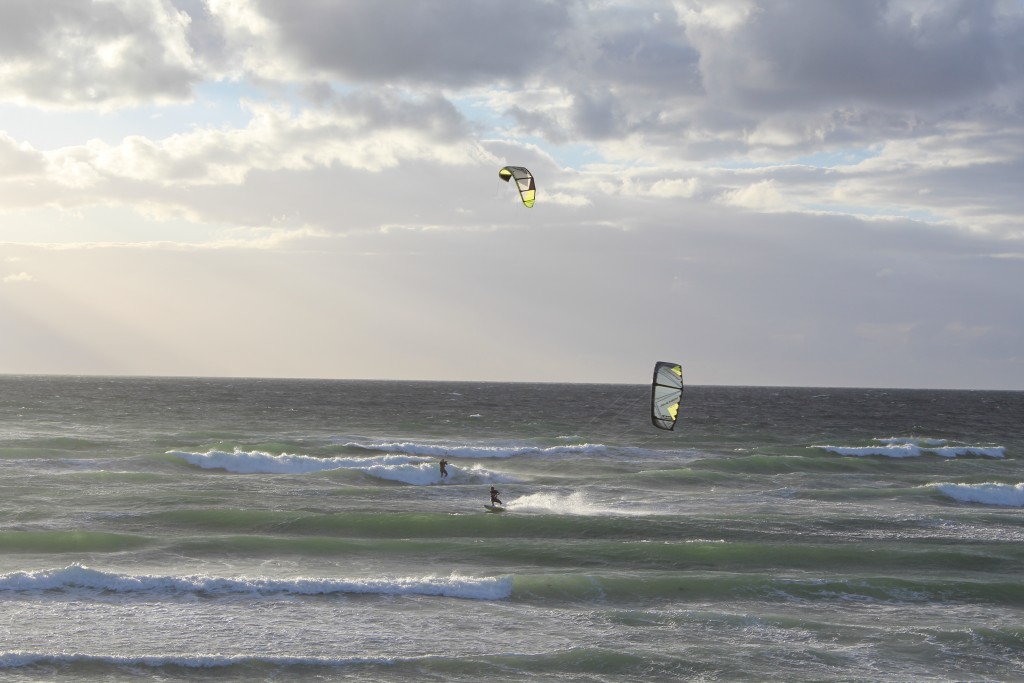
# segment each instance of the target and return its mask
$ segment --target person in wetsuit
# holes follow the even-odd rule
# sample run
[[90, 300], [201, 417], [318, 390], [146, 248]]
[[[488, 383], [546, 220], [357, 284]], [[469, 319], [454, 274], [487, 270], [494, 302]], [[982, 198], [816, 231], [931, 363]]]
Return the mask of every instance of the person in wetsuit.
[[448, 472], [446, 468], [448, 463], [446, 459], [443, 458], [439, 461], [440, 475], [443, 478], [448, 476]]
[[490, 488], [490, 500], [492, 505], [503, 505], [502, 501], [498, 497], [500, 492], [494, 487], [492, 485]]

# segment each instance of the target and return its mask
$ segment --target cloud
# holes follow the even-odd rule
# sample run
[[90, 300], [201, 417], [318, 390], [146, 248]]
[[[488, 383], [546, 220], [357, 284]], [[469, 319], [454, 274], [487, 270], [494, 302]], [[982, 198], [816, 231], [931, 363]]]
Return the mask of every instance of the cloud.
[[722, 193], [720, 201], [727, 205], [763, 212], [781, 212], [791, 210], [793, 205], [786, 201], [773, 180], [769, 179], [759, 181], [750, 185]]
[[4, 283], [24, 283], [33, 281], [34, 277], [25, 271], [5, 276], [2, 281]]
[[948, 0], [926, 3], [902, 2], [813, 3], [785, 0], [765, 5], [744, 4], [744, 10], [727, 23], [698, 21], [701, 14], [686, 10], [687, 5], [700, 7], [703, 3], [682, 3], [681, 21], [701, 51], [703, 72], [708, 89], [764, 111], [826, 109], [849, 105], [920, 111], [973, 101], [982, 103], [1001, 85], [1022, 78], [1020, 35], [1024, 22], [1019, 6], [997, 1]]
[[450, 2], [443, 0], [425, 0], [399, 6], [368, 0], [327, 3], [305, 0], [282, 3], [271, 0], [215, 0], [210, 3], [211, 12], [224, 24], [229, 43], [245, 57], [244, 67], [256, 74], [280, 79], [305, 78], [337, 78], [355, 82], [400, 84], [412, 87], [433, 86], [459, 87], [502, 80], [523, 81], [553, 57], [562, 31], [567, 27], [570, 4], [541, 0]]
[[[375, 93], [360, 91], [334, 97], [324, 107], [299, 110], [286, 106], [261, 103], [248, 104], [251, 116], [244, 129], [199, 128], [157, 140], [134, 134], [113, 145], [98, 140], [41, 153], [0, 134], [0, 200], [9, 209], [55, 205], [70, 208], [111, 203], [130, 204], [155, 210], [161, 205], [173, 213], [196, 215], [206, 195], [202, 188], [238, 187], [256, 173], [300, 173], [345, 168], [373, 174], [401, 165], [424, 161], [441, 166], [476, 165], [489, 156], [467, 132], [462, 118], [446, 99], [435, 96], [409, 98], [388, 90]], [[335, 195], [346, 188], [341, 184], [328, 192]], [[271, 215], [256, 222], [271, 222]]]
[[679, 178], [669, 179], [660, 179], [654, 182], [651, 186], [648, 195], [653, 197], [668, 198], [691, 198], [695, 196], [699, 189], [700, 185], [700, 181], [694, 177], [683, 179]]
[[[462, 356], [444, 366], [447, 373], [478, 349], [501, 343], [512, 367], [606, 367], [619, 356], [653, 354], [651, 338], [681, 343], [722, 375], [753, 382], [766, 367], [791, 382], [838, 377], [842, 359], [865, 354], [878, 384], [907, 371], [925, 385], [931, 368], [1004, 360], [1018, 349], [1024, 160], [1024, 8], [1015, 0], [867, 0], [855, 3], [737, 0], [426, 0], [419, 2], [277, 0], [14, 0], [0, 4], [0, 192], [4, 246], [36, 250], [30, 269], [36, 280], [77, 293], [77, 276], [106, 267], [112, 274], [94, 299], [122, 290], [119, 270], [162, 293], [192, 259], [208, 264], [204, 279], [259, 307], [220, 266], [264, 284], [294, 321], [318, 314], [296, 292], [358, 291], [368, 298], [352, 305], [362, 326], [402, 330], [378, 316], [413, 299], [423, 321], [435, 314], [460, 330], [436, 349], [458, 344]], [[518, 206], [495, 170], [508, 163], [530, 167], [539, 182], [536, 208]], [[290, 261], [279, 292], [271, 285], [282, 259]], [[586, 360], [562, 351], [588, 338]], [[163, 270], [159, 284], [132, 263]], [[533, 356], [510, 340], [530, 337]], [[44, 288], [9, 289], [12, 300]], [[642, 325], [650, 338], [630, 337]]]
[[44, 155], [35, 150], [28, 144], [16, 142], [11, 136], [0, 130], [0, 182], [7, 178], [36, 175], [44, 170], [45, 162]]
[[202, 78], [186, 41], [190, 15], [176, 9], [166, 0], [139, 0], [135, 2], [100, 2], [8, 0], [0, 4], [0, 90], [6, 91], [8, 100], [46, 108], [90, 108], [109, 109], [142, 103], [182, 101], [192, 96], [192, 86]]

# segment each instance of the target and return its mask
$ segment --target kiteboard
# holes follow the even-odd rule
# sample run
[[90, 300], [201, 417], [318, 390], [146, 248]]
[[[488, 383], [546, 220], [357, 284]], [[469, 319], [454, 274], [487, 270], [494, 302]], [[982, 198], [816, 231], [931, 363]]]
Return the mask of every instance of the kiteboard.
[[506, 509], [497, 505], [493, 505], [485, 504], [484, 507], [489, 512], [502, 512]]

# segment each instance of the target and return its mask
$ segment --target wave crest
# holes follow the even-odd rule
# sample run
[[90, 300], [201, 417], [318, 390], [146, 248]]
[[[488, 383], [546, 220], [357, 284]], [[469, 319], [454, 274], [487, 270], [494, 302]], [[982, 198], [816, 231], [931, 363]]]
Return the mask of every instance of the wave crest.
[[544, 448], [532, 446], [495, 446], [427, 444], [411, 442], [373, 442], [371, 443], [345, 443], [346, 447], [377, 451], [397, 452], [420, 456], [439, 457], [445, 456], [476, 459], [499, 458], [509, 458], [519, 456], [555, 456], [565, 454], [598, 454], [607, 452], [607, 446], [600, 444], [580, 444], [548, 447]]
[[928, 454], [949, 458], [969, 455], [996, 458], [1004, 458], [1005, 448], [1001, 446], [951, 445], [945, 440], [919, 437], [888, 437], [872, 439], [879, 445], [858, 446], [814, 445], [809, 448], [826, 450], [840, 455], [861, 457], [870, 456], [881, 456], [895, 458], [919, 457]]
[[[237, 449], [233, 452], [214, 450], [203, 453], [168, 450], [168, 454], [203, 469], [217, 469], [238, 474], [303, 474], [339, 470], [347, 470], [380, 479], [421, 486], [442, 483], [439, 470], [435, 459], [418, 456], [388, 454], [368, 457], [337, 457], [325, 458], [294, 454], [284, 454], [276, 455], [260, 451], [246, 451]], [[507, 479], [478, 466], [461, 467], [448, 463], [449, 477], [443, 481], [463, 483], [479, 483], [502, 482]]]
[[999, 506], [1016, 507], [1024, 507], [1024, 482], [1015, 485], [996, 483], [968, 484], [942, 483], [928, 485], [945, 495], [960, 502]]
[[500, 600], [508, 598], [512, 591], [512, 577], [469, 577], [454, 573], [446, 576], [357, 578], [353, 579], [302, 577], [281, 579], [266, 577], [218, 577], [202, 575], [171, 576], [165, 575], [131, 575], [108, 572], [76, 564], [64, 568], [16, 572], [0, 575], [0, 592], [57, 591], [91, 593], [174, 595], [190, 594], [211, 597], [242, 594], [255, 596], [284, 595], [312, 596], [349, 594], [418, 595], [483, 600]]

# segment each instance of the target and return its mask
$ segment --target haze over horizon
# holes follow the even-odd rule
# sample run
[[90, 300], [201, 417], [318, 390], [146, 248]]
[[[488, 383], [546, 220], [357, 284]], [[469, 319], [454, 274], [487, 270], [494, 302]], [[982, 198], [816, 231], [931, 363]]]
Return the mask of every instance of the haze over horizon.
[[[247, 0], [7, 0], [0, 5], [0, 374], [645, 383], [655, 360], [679, 361], [692, 385], [1000, 389], [1024, 390], [1024, 3], [1019, 0], [629, 0], [421, 0], [414, 3]], [[496, 174], [506, 164], [528, 166], [537, 178], [537, 206], [527, 210]]]

